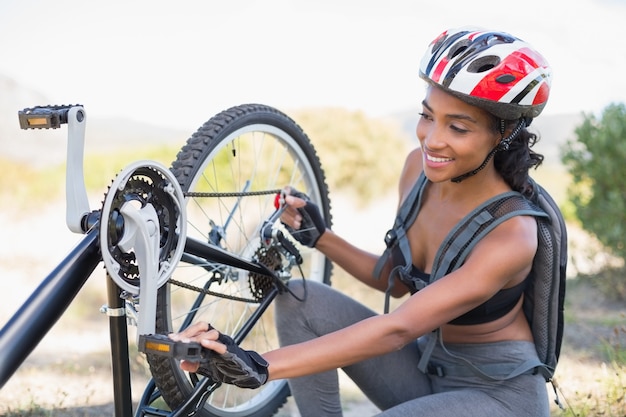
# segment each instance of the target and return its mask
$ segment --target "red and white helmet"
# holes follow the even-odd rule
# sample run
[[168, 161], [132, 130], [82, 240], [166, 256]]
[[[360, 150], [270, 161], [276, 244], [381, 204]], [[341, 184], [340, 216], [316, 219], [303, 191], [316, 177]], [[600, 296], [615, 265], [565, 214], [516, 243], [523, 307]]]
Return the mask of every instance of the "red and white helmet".
[[428, 82], [439, 86], [456, 97], [472, 105], [482, 108], [500, 118], [507, 120], [515, 120], [523, 117], [532, 119], [540, 114], [548, 100], [551, 78], [551, 68], [543, 56], [527, 43], [507, 33], [487, 30], [473, 27], [465, 27], [445, 31], [431, 42], [420, 63], [420, 76]]

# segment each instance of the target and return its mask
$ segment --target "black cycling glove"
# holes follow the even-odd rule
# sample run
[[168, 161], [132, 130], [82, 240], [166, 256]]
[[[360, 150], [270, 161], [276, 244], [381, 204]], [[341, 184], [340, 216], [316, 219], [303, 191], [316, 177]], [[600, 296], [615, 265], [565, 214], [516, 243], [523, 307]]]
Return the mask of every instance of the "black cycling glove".
[[239, 347], [231, 337], [220, 333], [218, 341], [226, 345], [227, 351], [223, 355], [210, 350], [206, 353], [206, 357], [201, 363], [197, 371], [198, 374], [205, 376], [216, 382], [220, 382], [235, 385], [242, 388], [248, 388], [253, 389], [258, 388], [267, 382], [268, 378], [268, 363], [257, 352], [244, 350]]
[[294, 189], [291, 189], [290, 195], [303, 199], [306, 203], [305, 206], [297, 209], [302, 218], [301, 225], [297, 230], [288, 225], [283, 222], [283, 224], [290, 233], [297, 241], [306, 246], [313, 248], [321, 236], [326, 230], [326, 224], [317, 205], [311, 201], [307, 195]]

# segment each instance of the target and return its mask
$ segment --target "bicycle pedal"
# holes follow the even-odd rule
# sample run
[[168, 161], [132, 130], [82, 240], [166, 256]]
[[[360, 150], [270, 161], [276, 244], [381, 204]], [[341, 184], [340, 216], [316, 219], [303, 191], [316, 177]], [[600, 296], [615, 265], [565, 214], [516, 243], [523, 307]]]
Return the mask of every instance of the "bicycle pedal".
[[186, 342], [174, 341], [165, 335], [159, 334], [154, 334], [150, 335], [139, 335], [138, 347], [139, 351], [148, 354], [168, 357], [180, 360], [185, 360], [198, 362], [204, 359], [203, 348], [198, 342]]
[[21, 129], [57, 129], [63, 124], [68, 123], [68, 112], [75, 105], [51, 105], [47, 106], [38, 106], [30, 108], [27, 108], [18, 112], [18, 115]]

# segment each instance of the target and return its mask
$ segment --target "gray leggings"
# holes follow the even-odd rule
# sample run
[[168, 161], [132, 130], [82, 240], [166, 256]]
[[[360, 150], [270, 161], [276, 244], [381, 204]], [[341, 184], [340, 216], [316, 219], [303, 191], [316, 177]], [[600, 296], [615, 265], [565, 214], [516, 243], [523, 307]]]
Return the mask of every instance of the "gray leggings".
[[[526, 374], [501, 382], [492, 382], [476, 376], [448, 376], [440, 377], [421, 373], [417, 367], [422, 346], [428, 336], [408, 345], [401, 350], [346, 367], [344, 371], [376, 406], [383, 411], [379, 416], [394, 417], [408, 416], [469, 417], [499, 416], [532, 417], [549, 416], [549, 404], [545, 381], [541, 375]], [[277, 324], [281, 345], [288, 345], [308, 340], [341, 329], [377, 313], [332, 288], [315, 282], [306, 281], [307, 301], [301, 302], [288, 294], [281, 295], [277, 301]], [[337, 370], [289, 380], [290, 388], [302, 417], [342, 416]], [[514, 362], [520, 363], [536, 355], [534, 344], [527, 342], [498, 342], [500, 343], [462, 345], [446, 344], [447, 349], [457, 355], [461, 355], [478, 365], [491, 363]], [[430, 362], [443, 365], [455, 363], [437, 344]], [[298, 296], [303, 294], [302, 281], [294, 280], [288, 285]]]

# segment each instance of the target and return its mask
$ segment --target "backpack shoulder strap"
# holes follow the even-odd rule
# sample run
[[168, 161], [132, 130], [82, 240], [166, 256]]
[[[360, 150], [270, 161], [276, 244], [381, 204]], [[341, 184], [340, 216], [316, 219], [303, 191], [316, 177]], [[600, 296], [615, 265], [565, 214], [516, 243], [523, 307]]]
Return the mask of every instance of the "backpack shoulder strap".
[[[394, 252], [401, 256], [401, 263], [394, 266], [388, 277], [388, 283], [385, 295], [384, 312], [388, 314], [389, 308], [390, 296], [395, 284], [395, 278], [401, 274], [406, 275], [411, 267], [412, 259], [410, 247], [406, 233], [407, 230], [415, 220], [419, 211], [424, 188], [427, 183], [427, 178], [423, 171], [418, 178], [406, 199], [403, 201], [397, 213], [394, 223], [393, 228], [388, 231], [385, 236], [385, 242], [387, 247], [376, 263], [373, 272], [373, 277], [379, 280], [383, 268]], [[422, 283], [422, 287], [426, 285], [426, 283]]]
[[373, 276], [379, 280], [382, 269], [391, 255], [392, 249], [395, 245], [399, 245], [399, 248], [405, 260], [411, 259], [410, 250], [406, 236], [406, 231], [416, 219], [421, 203], [422, 196], [427, 180], [426, 175], [422, 172], [418, 178], [408, 196], [402, 203], [395, 217], [393, 228], [388, 231], [385, 236], [386, 250], [378, 260], [373, 272]]
[[539, 217], [548, 217], [544, 211], [534, 205], [518, 192], [510, 191], [493, 197], [486, 201], [472, 211], [451, 230], [436, 253], [430, 282], [434, 281], [448, 274], [461, 266], [475, 245], [486, 235], [503, 222], [515, 216], [524, 215]]

